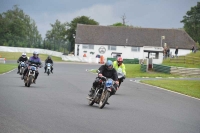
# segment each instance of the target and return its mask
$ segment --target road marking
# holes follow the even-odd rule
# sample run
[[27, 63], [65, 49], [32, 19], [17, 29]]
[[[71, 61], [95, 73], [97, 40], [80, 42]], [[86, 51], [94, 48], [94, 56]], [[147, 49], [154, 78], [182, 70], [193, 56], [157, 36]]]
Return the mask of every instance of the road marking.
[[1, 74], [0, 75], [4, 75], [9, 73], [15, 70], [16, 68], [12, 70]]

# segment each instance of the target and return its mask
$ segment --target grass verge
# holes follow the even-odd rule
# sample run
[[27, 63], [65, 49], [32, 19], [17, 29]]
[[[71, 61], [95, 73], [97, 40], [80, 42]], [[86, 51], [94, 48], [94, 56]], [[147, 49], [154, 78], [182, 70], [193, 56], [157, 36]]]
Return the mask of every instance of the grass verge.
[[17, 68], [17, 64], [0, 64], [0, 74], [7, 72], [14, 69], [15, 68]]
[[177, 92], [200, 99], [200, 83], [199, 81], [189, 80], [144, 80], [139, 82], [145, 83], [156, 86], [167, 89], [168, 90], [169, 90]]
[[[200, 68], [200, 64], [198, 63], [193, 64], [195, 63], [191, 63], [191, 62], [192, 60], [190, 62], [190, 63], [186, 62], [188, 63], [182, 63], [174, 62], [170, 62], [170, 61], [169, 57], [168, 59], [164, 59], [162, 65], [171, 66], [181, 67], [190, 68]], [[200, 51], [195, 52], [197, 53], [191, 53], [185, 56], [181, 56], [177, 57], [180, 59], [184, 59], [186, 57], [190, 57], [192, 59], [193, 56], [194, 58], [198, 57], [199, 59], [200, 55]]]

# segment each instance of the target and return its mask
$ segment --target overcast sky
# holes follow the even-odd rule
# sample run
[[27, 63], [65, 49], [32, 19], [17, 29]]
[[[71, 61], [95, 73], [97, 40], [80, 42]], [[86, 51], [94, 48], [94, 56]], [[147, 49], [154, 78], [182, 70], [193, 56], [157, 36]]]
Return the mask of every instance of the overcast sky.
[[122, 22], [122, 17], [124, 13], [126, 16], [126, 21], [128, 25], [139, 26], [145, 28], [182, 28], [184, 24], [180, 23], [187, 11], [191, 9], [191, 7], [196, 6], [199, 0], [0, 0], [0, 13], [6, 12], [7, 10], [12, 9], [13, 5], [17, 5], [36, 22], [39, 31], [43, 38], [45, 37], [46, 31], [51, 29], [50, 24], [55, 23], [56, 19], [62, 22], [70, 22], [73, 18], [84, 15], [89, 17], [97, 21], [101, 25], [110, 25], [117, 22]]

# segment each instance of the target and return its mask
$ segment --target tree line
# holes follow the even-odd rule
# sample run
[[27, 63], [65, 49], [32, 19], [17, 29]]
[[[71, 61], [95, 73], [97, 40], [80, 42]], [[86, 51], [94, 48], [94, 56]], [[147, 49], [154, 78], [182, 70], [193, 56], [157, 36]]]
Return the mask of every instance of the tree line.
[[[19, 47], [40, 48], [47, 49], [51, 50], [58, 51], [65, 53], [69, 53], [69, 52], [74, 50], [75, 40], [75, 38], [77, 23], [81, 24], [98, 25], [100, 24], [92, 18], [85, 16], [80, 16], [75, 18], [70, 22], [66, 22], [62, 23], [58, 20], [56, 20], [54, 24], [50, 24], [51, 28], [51, 29], [46, 32], [45, 38], [42, 38], [41, 34], [39, 32], [36, 24], [34, 20], [28, 15], [23, 12], [24, 11], [17, 6], [15, 4], [12, 9], [7, 11], [0, 14], [0, 46], [10, 46]], [[199, 43], [200, 41], [200, 2], [197, 2], [197, 5], [191, 8], [186, 14], [180, 22], [184, 24], [184, 25], [183, 29], [192, 37], [195, 42]], [[125, 24], [125, 21], [123, 16], [123, 22], [118, 22], [111, 25], [114, 26], [128, 26], [132, 27], [134, 26]]]
[[185, 16], [183, 16], [183, 20], [180, 22], [184, 24], [184, 30], [192, 37], [195, 42], [197, 42], [197, 43], [200, 47], [200, 2], [197, 2], [197, 5], [193, 7], [190, 7], [192, 8], [188, 11], [187, 12]]

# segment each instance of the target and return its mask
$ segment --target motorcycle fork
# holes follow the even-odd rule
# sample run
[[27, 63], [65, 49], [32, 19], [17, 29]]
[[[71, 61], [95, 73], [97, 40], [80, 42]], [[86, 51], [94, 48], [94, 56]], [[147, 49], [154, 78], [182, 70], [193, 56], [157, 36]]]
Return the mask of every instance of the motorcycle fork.
[[98, 94], [99, 90], [98, 88], [97, 91], [95, 91], [94, 99]]

